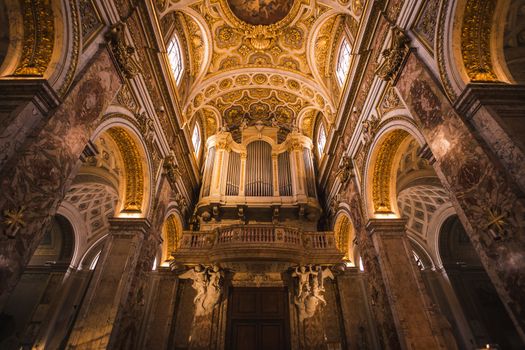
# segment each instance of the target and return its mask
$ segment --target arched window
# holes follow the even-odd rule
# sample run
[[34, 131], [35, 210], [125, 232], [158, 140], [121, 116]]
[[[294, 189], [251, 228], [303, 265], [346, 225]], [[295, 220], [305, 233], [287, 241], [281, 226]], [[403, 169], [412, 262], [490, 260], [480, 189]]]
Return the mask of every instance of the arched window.
[[350, 63], [350, 45], [347, 38], [344, 37], [341, 44], [336, 68], [336, 75], [340, 86], [344, 85], [349, 71]]
[[198, 123], [195, 123], [195, 124], [192, 135], [192, 142], [196, 155], [198, 155], [200, 148], [201, 142], [201, 138], [200, 131]]
[[323, 154], [326, 143], [326, 131], [323, 123], [321, 122], [319, 126], [319, 129], [317, 139], [317, 145], [319, 156], [320, 156]]
[[168, 45], [167, 51], [168, 57], [173, 75], [177, 84], [179, 84], [180, 80], [182, 76], [183, 68], [182, 56], [180, 46], [176, 35], [174, 35]]

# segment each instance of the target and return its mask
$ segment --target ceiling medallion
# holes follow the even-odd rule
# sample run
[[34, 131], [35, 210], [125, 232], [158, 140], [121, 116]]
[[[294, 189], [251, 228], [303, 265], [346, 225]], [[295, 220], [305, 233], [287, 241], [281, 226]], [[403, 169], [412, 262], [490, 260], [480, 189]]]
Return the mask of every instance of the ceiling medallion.
[[293, 6], [294, 1], [286, 0], [226, 0], [230, 9], [236, 17], [245, 22], [252, 25], [272, 25], [284, 19], [288, 14]]

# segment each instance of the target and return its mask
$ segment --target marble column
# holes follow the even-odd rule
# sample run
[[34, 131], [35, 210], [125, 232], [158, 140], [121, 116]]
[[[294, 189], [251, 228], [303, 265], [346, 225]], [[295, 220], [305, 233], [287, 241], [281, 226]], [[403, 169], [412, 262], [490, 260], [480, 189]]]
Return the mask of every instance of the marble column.
[[429, 300], [419, 272], [412, 257], [412, 251], [406, 235], [404, 219], [370, 219], [367, 225], [367, 230], [372, 239], [374, 247], [378, 256], [379, 264], [385, 285], [400, 344], [402, 349], [450, 349], [437, 329], [436, 322], [430, 312]]
[[[0, 246], [0, 309], [20, 277], [21, 273], [40, 241], [78, 169], [78, 159], [92, 134], [121, 85], [121, 80], [106, 48], [101, 48], [90, 61], [60, 105], [43, 118], [41, 126], [33, 128], [17, 151], [0, 170]], [[21, 113], [27, 112], [23, 107]], [[7, 150], [7, 156], [12, 151]]]
[[507, 174], [515, 170], [521, 172], [520, 168], [503, 170], [502, 162], [496, 161], [479, 138], [457, 113], [428, 69], [415, 53], [411, 52], [397, 82], [396, 87], [406, 106], [416, 120], [436, 160], [434, 167], [444, 187], [449, 190], [451, 201], [470, 239], [520, 334], [525, 340], [525, 239], [525, 222], [524, 218], [525, 206], [524, 194], [516, 181]]
[[109, 235], [100, 256], [90, 285], [82, 306], [67, 344], [67, 349], [82, 349], [109, 348], [110, 339], [121, 318], [122, 310], [131, 302], [141, 303], [142, 300], [128, 300], [128, 296], [140, 257], [145, 236], [149, 232], [150, 224], [146, 219], [128, 218], [110, 219], [110, 226]]

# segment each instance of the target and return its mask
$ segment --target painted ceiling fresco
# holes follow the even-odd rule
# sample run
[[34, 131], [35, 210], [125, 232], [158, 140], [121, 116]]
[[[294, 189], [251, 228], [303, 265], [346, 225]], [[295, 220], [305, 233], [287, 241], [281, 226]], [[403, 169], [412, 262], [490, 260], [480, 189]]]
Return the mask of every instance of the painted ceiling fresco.
[[233, 13], [240, 19], [247, 23], [254, 25], [267, 25], [274, 24], [284, 18], [288, 14], [294, 2], [290, 0], [228, 0], [228, 4]]

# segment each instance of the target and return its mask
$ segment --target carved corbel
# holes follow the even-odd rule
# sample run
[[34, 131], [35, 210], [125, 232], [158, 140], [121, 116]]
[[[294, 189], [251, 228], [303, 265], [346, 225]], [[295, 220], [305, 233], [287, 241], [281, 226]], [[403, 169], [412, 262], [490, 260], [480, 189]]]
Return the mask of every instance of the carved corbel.
[[177, 189], [176, 188], [177, 178], [181, 176], [181, 173], [175, 161], [175, 156], [173, 155], [169, 155], [164, 158], [163, 169], [164, 167], [164, 173], [166, 176], [173, 190]]
[[122, 73], [124, 77], [130, 79], [140, 72], [140, 67], [133, 57], [136, 50], [133, 46], [127, 44], [125, 37], [125, 25], [123, 22], [119, 22], [110, 27], [105, 37], [109, 45], [110, 51], [119, 69]]
[[407, 35], [398, 27], [394, 26], [391, 30], [391, 40], [389, 48], [385, 49], [382, 53], [384, 60], [375, 72], [382, 79], [393, 84], [395, 84], [404, 63], [410, 50], [409, 43], [410, 41]]
[[339, 179], [341, 183], [341, 189], [345, 188], [348, 182], [354, 175], [353, 170], [354, 168], [350, 156], [346, 155], [344, 155], [338, 169], [337, 176]]

